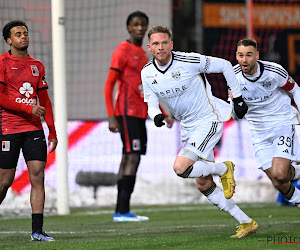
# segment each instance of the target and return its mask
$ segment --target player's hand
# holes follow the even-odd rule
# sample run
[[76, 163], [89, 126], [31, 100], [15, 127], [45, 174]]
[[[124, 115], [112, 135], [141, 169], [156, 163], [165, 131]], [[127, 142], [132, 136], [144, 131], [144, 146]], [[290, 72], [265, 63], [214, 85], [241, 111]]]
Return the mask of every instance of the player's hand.
[[167, 123], [167, 127], [170, 128], [172, 128], [174, 121], [175, 120], [171, 117], [169, 116], [164, 119]]
[[120, 132], [120, 127], [118, 122], [115, 116], [109, 116], [108, 118], [109, 126], [109, 130], [114, 133]]
[[154, 117], [154, 122], [157, 127], [161, 127], [166, 124], [162, 121], [165, 119], [165, 115], [163, 114], [159, 114]]
[[248, 111], [248, 107], [246, 103], [244, 101], [242, 97], [243, 96], [240, 96], [236, 98], [233, 98], [234, 108], [235, 113], [238, 118], [241, 119], [242, 119], [247, 112]]
[[48, 142], [48, 148], [50, 148], [49, 154], [50, 153], [51, 153], [56, 149], [58, 142], [58, 140], [56, 139], [50, 139]]
[[32, 114], [33, 115], [37, 116], [38, 117], [42, 116], [46, 114], [46, 109], [44, 107], [37, 105], [33, 105]]

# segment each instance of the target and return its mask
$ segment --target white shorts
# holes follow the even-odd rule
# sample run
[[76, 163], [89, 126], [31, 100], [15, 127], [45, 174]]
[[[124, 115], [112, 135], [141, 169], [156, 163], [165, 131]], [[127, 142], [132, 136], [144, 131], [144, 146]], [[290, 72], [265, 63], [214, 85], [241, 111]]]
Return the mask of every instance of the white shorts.
[[272, 161], [273, 157], [279, 157], [292, 160], [293, 161], [297, 161], [300, 159], [298, 141], [295, 131], [294, 125], [288, 125], [280, 127], [280, 128], [262, 136], [264, 138], [261, 142], [254, 143], [255, 155], [257, 164], [259, 169], [266, 170], [272, 166]]
[[186, 130], [182, 129], [181, 134], [182, 132], [182, 141], [184, 146], [181, 150], [178, 155], [186, 157], [194, 161], [201, 159], [214, 162], [215, 162], [213, 149], [219, 141], [222, 135], [223, 129], [223, 123], [217, 122], [206, 122], [204, 121], [193, 130]]

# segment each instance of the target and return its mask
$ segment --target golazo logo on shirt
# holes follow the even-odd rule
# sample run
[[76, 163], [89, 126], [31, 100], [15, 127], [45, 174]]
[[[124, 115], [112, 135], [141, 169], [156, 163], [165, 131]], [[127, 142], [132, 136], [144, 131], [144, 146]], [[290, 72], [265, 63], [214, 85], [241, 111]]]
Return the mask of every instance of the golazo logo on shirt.
[[39, 72], [37, 66], [35, 65], [30, 65], [33, 77], [34, 76], [39, 76]]
[[32, 105], [36, 105], [37, 102], [36, 99], [29, 98], [33, 93], [33, 88], [29, 82], [26, 82], [20, 87], [19, 91], [23, 96], [24, 94], [26, 98], [22, 98], [18, 97], [15, 101], [18, 103], [20, 103]]

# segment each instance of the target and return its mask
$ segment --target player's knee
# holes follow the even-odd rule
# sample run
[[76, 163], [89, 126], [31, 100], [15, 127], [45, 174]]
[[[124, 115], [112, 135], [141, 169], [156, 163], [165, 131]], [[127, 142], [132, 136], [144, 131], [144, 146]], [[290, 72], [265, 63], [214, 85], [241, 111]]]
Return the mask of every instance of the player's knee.
[[139, 165], [140, 161], [140, 155], [138, 154], [128, 154], [127, 156], [127, 160], [126, 165], [128, 165], [128, 164], [132, 166], [137, 167]]
[[272, 173], [272, 182], [276, 184], [273, 186], [278, 185], [275, 183], [279, 182], [277, 183], [284, 183], [289, 181], [290, 179], [290, 175], [288, 171], [287, 171], [273, 170]]
[[32, 172], [28, 175], [30, 175], [30, 181], [32, 186], [43, 185], [44, 185], [44, 171], [42, 170], [40, 171]]
[[183, 167], [177, 168], [176, 169], [174, 165], [174, 170], [176, 174], [180, 177], [184, 178], [188, 178], [193, 169], [193, 165], [190, 166], [186, 168], [181, 168]]

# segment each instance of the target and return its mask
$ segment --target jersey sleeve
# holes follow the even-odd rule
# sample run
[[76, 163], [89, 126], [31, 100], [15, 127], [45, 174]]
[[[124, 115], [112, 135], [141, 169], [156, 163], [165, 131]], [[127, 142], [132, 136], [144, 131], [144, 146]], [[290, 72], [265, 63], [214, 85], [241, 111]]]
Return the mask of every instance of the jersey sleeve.
[[200, 71], [204, 72], [205, 73], [222, 73], [224, 76], [226, 80], [227, 84], [230, 88], [232, 92], [234, 98], [238, 97], [242, 95], [240, 91], [240, 86], [235, 74], [232, 66], [230, 62], [224, 59], [215, 57], [200, 55], [202, 56], [200, 62]]
[[0, 59], [0, 84], [6, 85], [5, 84], [5, 67], [3, 62], [4, 61]]
[[114, 70], [109, 70], [109, 72], [105, 83], [104, 92], [105, 103], [106, 105], [107, 115], [110, 116], [114, 115], [113, 95], [113, 92], [115, 84], [119, 77], [119, 72]]
[[119, 45], [115, 50], [112, 55], [110, 68], [116, 70], [120, 72], [122, 72], [124, 68], [126, 65], [126, 50], [125, 46], [123, 46]]
[[44, 115], [44, 119], [49, 129], [49, 133], [48, 140], [53, 139], [57, 139], [56, 131], [54, 121], [52, 106], [50, 99], [48, 95], [48, 91], [45, 89], [43, 90], [38, 92], [38, 95], [39, 101], [41, 105], [42, 106], [46, 108], [46, 114]]
[[40, 77], [37, 90], [40, 91], [38, 90], [48, 89], [48, 86], [47, 81], [45, 75], [45, 69], [43, 64], [41, 63], [40, 73]]
[[[284, 79], [285, 80], [279, 82], [279, 85], [283, 90], [288, 91], [292, 91], [290, 90], [294, 89], [295, 85], [297, 85], [293, 78], [290, 76], [288, 76], [288, 77]], [[281, 85], [283, 86], [280, 86]]]
[[144, 95], [144, 100], [145, 102], [149, 102], [157, 100], [158, 102], [158, 98], [154, 92], [151, 88], [150, 85], [151, 83], [148, 82], [146, 76], [146, 70], [143, 69], [141, 72], [142, 83], [143, 87]]

